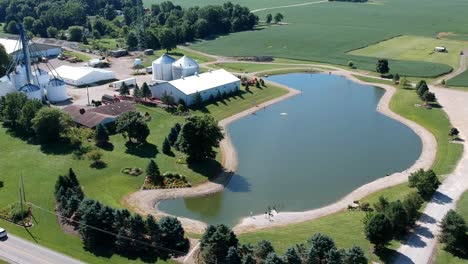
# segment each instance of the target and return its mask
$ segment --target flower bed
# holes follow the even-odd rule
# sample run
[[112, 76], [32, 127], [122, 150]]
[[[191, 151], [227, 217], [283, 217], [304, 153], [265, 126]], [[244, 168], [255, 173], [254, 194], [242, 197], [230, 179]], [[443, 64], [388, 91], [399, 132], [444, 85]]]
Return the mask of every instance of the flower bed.
[[161, 184], [154, 184], [154, 183], [150, 181], [148, 177], [145, 180], [143, 187], [144, 190], [155, 189], [167, 189], [180, 188], [191, 187], [191, 184], [187, 181], [186, 177], [178, 173], [166, 172], [161, 176], [162, 180]]

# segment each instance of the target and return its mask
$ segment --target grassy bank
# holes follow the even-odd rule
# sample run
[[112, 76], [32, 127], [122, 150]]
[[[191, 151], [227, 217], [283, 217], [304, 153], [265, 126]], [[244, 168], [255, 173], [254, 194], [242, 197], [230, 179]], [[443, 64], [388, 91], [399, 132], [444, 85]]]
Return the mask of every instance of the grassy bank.
[[[69, 167], [74, 168], [87, 197], [93, 198], [113, 207], [122, 207], [120, 201], [123, 196], [139, 189], [143, 183], [144, 175], [136, 176], [125, 175], [120, 172], [123, 167], [138, 167], [144, 169], [149, 159], [154, 158], [158, 164], [161, 172], [172, 171], [184, 174], [192, 184], [198, 184], [217, 174], [220, 164], [216, 161], [190, 167], [185, 164], [175, 162], [182, 154], [175, 151], [175, 157], [168, 156], [160, 153], [163, 140], [176, 122], [182, 123], [185, 117], [172, 115], [160, 109], [142, 106], [137, 106], [139, 112], [148, 112], [152, 118], [148, 123], [151, 133], [148, 139], [148, 144], [141, 149], [129, 150], [125, 147], [125, 139], [120, 135], [111, 135], [112, 148], [103, 151], [103, 160], [106, 164], [105, 168], [99, 170], [91, 168], [88, 160], [78, 160], [73, 158], [72, 150], [61, 145], [45, 147], [31, 144], [10, 135], [5, 128], [0, 127], [0, 148], [4, 157], [0, 160], [1, 179], [5, 185], [0, 191], [0, 208], [4, 208], [9, 204], [17, 201], [18, 180], [20, 175], [24, 175], [25, 188], [27, 201], [42, 207], [50, 211], [54, 210], [53, 190], [58, 175], [66, 173]], [[29, 229], [29, 233], [0, 219], [0, 224], [11, 233], [36, 242], [42, 245], [90, 263], [139, 263], [141, 260], [129, 260], [116, 255], [110, 256], [96, 256], [84, 250], [78, 237], [63, 233], [58, 224], [54, 214], [33, 207], [33, 213], [36, 220], [33, 227]], [[192, 114], [210, 113], [218, 120], [254, 106], [259, 103], [264, 102], [285, 94], [287, 90], [274, 86], [261, 89], [252, 87], [249, 92], [243, 91], [240, 95], [212, 105], [208, 105], [203, 111], [193, 111]]]
[[456, 87], [464, 90], [468, 90], [468, 71], [466, 71], [462, 73], [447, 81], [447, 85]]
[[[354, 212], [344, 211], [315, 220], [283, 227], [266, 229], [250, 233], [240, 235], [240, 241], [254, 243], [263, 239], [269, 239], [279, 252], [283, 252], [286, 248], [305, 241], [317, 232], [321, 232], [331, 236], [340, 247], [349, 247], [353, 245], [357, 245], [361, 247], [369, 258], [374, 261], [378, 261], [387, 262], [396, 248], [399, 246], [399, 241], [392, 241], [387, 250], [380, 255], [375, 255], [371, 249], [371, 245], [365, 238], [363, 231], [363, 225], [361, 221], [364, 215], [362, 212]], [[447, 133], [451, 126], [445, 112], [439, 108], [427, 109], [414, 107], [416, 103], [422, 103], [413, 90], [407, 90], [399, 88], [392, 99], [390, 106], [393, 111], [405, 117], [418, 123], [423, 126], [435, 135], [438, 145], [438, 150], [435, 163], [433, 168], [439, 174], [446, 174], [453, 170], [455, 165], [460, 158], [462, 153], [462, 145], [449, 143]], [[373, 203], [382, 195], [392, 200], [401, 199], [412, 190], [405, 184], [402, 184], [374, 193], [362, 200]], [[391, 82], [368, 77], [358, 77], [364, 81], [378, 83], [391, 84]]]
[[[468, 259], [466, 258], [462, 258], [455, 256], [447, 251], [443, 250], [443, 244], [438, 246], [437, 253], [437, 257], [435, 263], [438, 264], [464, 264], [468, 263]], [[468, 221], [468, 191], [466, 191], [460, 199], [457, 204], [457, 206], [456, 211], [464, 218], [467, 223]]]

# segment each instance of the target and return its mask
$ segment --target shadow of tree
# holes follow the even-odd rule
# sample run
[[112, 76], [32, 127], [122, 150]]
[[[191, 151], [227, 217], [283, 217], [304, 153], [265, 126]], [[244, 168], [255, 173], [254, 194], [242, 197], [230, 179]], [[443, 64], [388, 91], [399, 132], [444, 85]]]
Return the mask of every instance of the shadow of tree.
[[202, 161], [190, 162], [188, 164], [188, 168], [189, 168], [193, 171], [202, 175], [210, 179], [219, 175], [222, 171], [222, 166], [218, 161], [210, 159]]
[[98, 161], [94, 162], [91, 164], [90, 165], [91, 168], [98, 169], [103, 169], [107, 167], [107, 164], [103, 161]]
[[137, 144], [129, 142], [128, 142], [124, 145], [128, 148], [124, 151], [128, 154], [136, 156], [143, 158], [155, 158], [156, 156], [159, 152], [157, 146], [151, 143], [145, 142], [147, 143]]
[[404, 255], [393, 249], [385, 248], [382, 249], [375, 252], [375, 253], [383, 263], [388, 263], [409, 264], [414, 264], [414, 262], [409, 258], [405, 255]]
[[110, 142], [105, 142], [100, 144], [97, 146], [103, 150], [108, 151], [113, 151], [114, 149], [114, 145]]
[[69, 144], [66, 142], [58, 142], [54, 143], [42, 144], [40, 147], [41, 152], [45, 154], [52, 155], [66, 155], [71, 153], [75, 150], [78, 149], [78, 146], [74, 146]]

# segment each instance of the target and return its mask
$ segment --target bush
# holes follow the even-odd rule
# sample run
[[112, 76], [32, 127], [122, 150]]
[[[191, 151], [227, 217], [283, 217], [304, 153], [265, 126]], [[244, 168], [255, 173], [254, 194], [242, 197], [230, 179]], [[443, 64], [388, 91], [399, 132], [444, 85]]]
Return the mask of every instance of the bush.
[[135, 167], [134, 168], [130, 167], [126, 167], [121, 170], [121, 172], [124, 174], [134, 176], [138, 176], [142, 174], [143, 172], [143, 170], [141, 168]]
[[94, 149], [86, 154], [86, 156], [88, 159], [89, 160], [93, 162], [91, 163], [95, 165], [101, 162], [101, 159], [103, 155], [101, 151], [97, 149]]
[[417, 189], [419, 194], [425, 199], [430, 199], [430, 198], [435, 192], [439, 186], [440, 182], [437, 177], [435, 173], [431, 170], [425, 171], [423, 169], [419, 169], [418, 171], [412, 173], [409, 177], [409, 187]]

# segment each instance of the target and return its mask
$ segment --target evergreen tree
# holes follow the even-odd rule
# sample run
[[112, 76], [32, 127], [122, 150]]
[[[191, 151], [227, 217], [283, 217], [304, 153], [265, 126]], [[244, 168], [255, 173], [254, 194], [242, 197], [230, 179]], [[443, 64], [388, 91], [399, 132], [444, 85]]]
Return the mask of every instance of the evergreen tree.
[[159, 223], [161, 230], [161, 245], [164, 247], [180, 251], [187, 251], [188, 242], [185, 237], [185, 233], [183, 228], [180, 222], [177, 218], [173, 217], [162, 217]]
[[148, 84], [145, 82], [144, 82], [141, 89], [141, 96], [145, 98], [150, 98], [152, 97], [152, 93], [150, 89], [149, 88]]
[[130, 247], [131, 249], [130, 239], [126, 238], [128, 237], [128, 234], [125, 228], [123, 227], [121, 227], [118, 232], [116, 237], [115, 244], [114, 242], [116, 251], [120, 253], [125, 255], [125, 254], [129, 253]]
[[[228, 254], [229, 248], [233, 248], [236, 249], [238, 245], [238, 240], [236, 236], [228, 226], [222, 225], [215, 226], [209, 226], [206, 230], [201, 240], [201, 254], [203, 259], [205, 263], [210, 264], [220, 263], [223, 260], [225, 260]], [[240, 256], [239, 259], [240, 262]]]
[[371, 243], [375, 245], [376, 249], [379, 250], [383, 248], [393, 237], [393, 229], [391, 221], [382, 213], [373, 213], [370, 217], [365, 223], [365, 233], [366, 237]]
[[412, 192], [407, 195], [406, 195], [404, 200], [403, 200], [402, 204], [408, 216], [409, 222], [412, 223], [417, 219], [419, 214], [419, 210], [424, 202], [421, 196], [416, 192]]
[[163, 153], [167, 155], [171, 154], [171, 145], [167, 137], [166, 137], [163, 143], [162, 148]]
[[378, 212], [384, 213], [389, 205], [390, 204], [388, 200], [384, 197], [383, 196], [379, 196], [379, 198], [377, 202], [373, 205], [375, 210]]
[[270, 241], [264, 240], [260, 240], [254, 248], [254, 253], [257, 260], [265, 260], [269, 253], [274, 253], [274, 249]]
[[244, 256], [242, 260], [242, 264], [256, 264], [256, 262], [253, 256], [251, 255], [253, 254], [248, 254]]
[[81, 236], [85, 248], [89, 250], [94, 250], [100, 244], [100, 240], [101, 232], [92, 227], [100, 227], [100, 222], [98, 218], [98, 214], [101, 209], [101, 206], [99, 202], [95, 202], [86, 208], [81, 216], [79, 226], [79, 232]]
[[270, 24], [271, 23], [273, 18], [272, 15], [273, 14], [267, 14], [266, 19], [266, 23]]
[[99, 124], [96, 128], [95, 134], [94, 135], [94, 139], [97, 146], [101, 146], [108, 142], [109, 140], [109, 136], [108, 132], [106, 128], [103, 124]]
[[288, 264], [301, 264], [302, 262], [302, 261], [295, 248], [290, 248], [286, 251], [285, 255], [285, 259]]
[[139, 98], [143, 96], [141, 95], [142, 93], [138, 85], [135, 85], [134, 89], [133, 90], [133, 97], [135, 98]]
[[314, 258], [318, 261], [321, 262], [325, 261], [327, 252], [331, 250], [336, 248], [334, 241], [329, 237], [320, 233], [315, 233], [308, 241], [308, 242], [310, 246], [309, 261]]
[[135, 214], [130, 218], [129, 225], [129, 234], [132, 239], [130, 243], [131, 247], [135, 253], [143, 253], [147, 251], [147, 249], [145, 245], [140, 242], [143, 242], [146, 229], [145, 223], [142, 218], [139, 214]]
[[203, 99], [200, 93], [197, 91], [193, 96], [194, 105], [197, 107], [202, 107], [203, 103]]
[[272, 252], [270, 253], [269, 253], [265, 259], [264, 264], [285, 264], [284, 262], [276, 253]]
[[151, 159], [148, 164], [146, 170], [146, 174], [150, 181], [154, 184], [159, 184], [161, 180], [161, 176], [158, 165], [156, 163], [153, 159]]
[[172, 145], [170, 146], [174, 146], [174, 145], [176, 142], [178, 138], [179, 133], [175, 127], [172, 127], [169, 134], [167, 138], [168, 139], [170, 144]]
[[152, 215], [148, 215], [146, 222], [146, 226], [147, 234], [150, 236], [151, 240], [151, 244], [157, 246], [162, 242], [160, 242], [161, 238], [161, 230], [159, 225], [155, 219]]
[[466, 233], [468, 230], [465, 220], [457, 213], [453, 210], [450, 210], [444, 217], [441, 222], [441, 234], [439, 238], [440, 242], [445, 243], [445, 249], [450, 252], [454, 253], [458, 255], [464, 255], [468, 253], [468, 247], [467, 249], [468, 241], [468, 237]]
[[435, 173], [431, 170], [425, 171], [423, 169], [419, 169], [418, 171], [412, 173], [409, 177], [409, 187], [415, 188], [419, 191], [418, 192], [424, 199], [428, 199], [432, 196], [439, 186], [440, 182], [437, 177]]
[[242, 262], [240, 257], [235, 247], [230, 247], [229, 249], [225, 260], [224, 263], [229, 264], [241, 264]]
[[390, 203], [387, 209], [386, 208], [385, 214], [391, 222], [392, 224], [395, 235], [400, 235], [404, 233], [406, 229], [406, 228], [409, 224], [409, 220], [408, 215], [401, 202], [401, 201], [397, 200], [397, 201]]
[[344, 256], [343, 259], [343, 263], [346, 264], [367, 264], [368, 262], [368, 260], [365, 255], [363, 250], [359, 247], [357, 246], [353, 246], [352, 248], [346, 251]]
[[129, 95], [130, 93], [129, 88], [125, 82], [123, 82], [119, 89], [119, 94], [122, 95]]

